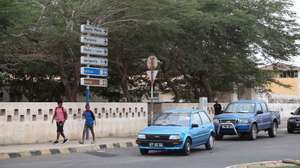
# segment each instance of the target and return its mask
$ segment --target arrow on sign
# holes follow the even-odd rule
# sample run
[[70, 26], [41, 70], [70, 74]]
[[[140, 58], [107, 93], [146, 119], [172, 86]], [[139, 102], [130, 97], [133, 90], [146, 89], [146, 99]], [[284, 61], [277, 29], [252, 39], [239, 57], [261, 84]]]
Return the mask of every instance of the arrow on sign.
[[147, 71], [147, 77], [151, 80], [149, 81], [154, 82], [158, 73], [158, 70], [153, 70], [155, 71]]
[[81, 46], [81, 53], [84, 54], [96, 55], [101, 56], [108, 56], [108, 49], [103, 47], [93, 47], [85, 46]]
[[90, 78], [89, 78], [81, 78], [80, 81], [81, 85], [85, 86], [89, 86], [102, 87], [106, 87], [108, 86], [108, 82], [107, 79]]
[[97, 76], [100, 77], [107, 77], [108, 75], [108, 69], [106, 68], [99, 68], [85, 67], [81, 67], [81, 75]]
[[104, 67], [108, 66], [108, 60], [107, 58], [103, 58], [89, 57], [81, 56], [81, 64], [89, 65], [102, 66], [106, 66]]

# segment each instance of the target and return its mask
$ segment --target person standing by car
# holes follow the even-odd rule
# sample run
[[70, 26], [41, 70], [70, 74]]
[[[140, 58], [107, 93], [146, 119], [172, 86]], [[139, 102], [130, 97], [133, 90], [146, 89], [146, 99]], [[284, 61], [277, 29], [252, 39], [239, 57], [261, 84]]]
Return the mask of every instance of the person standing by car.
[[67, 113], [63, 106], [61, 105], [63, 104], [61, 100], [60, 99], [57, 103], [58, 105], [55, 109], [54, 114], [52, 120], [52, 124], [54, 120], [56, 120], [57, 130], [57, 137], [55, 142], [54, 140], [54, 144], [56, 144], [60, 141], [59, 140], [60, 135], [64, 138], [63, 143], [66, 143], [68, 140], [64, 134], [64, 129], [63, 129], [65, 121], [67, 120]]
[[214, 108], [215, 114], [216, 115], [218, 115], [222, 113], [222, 108], [221, 104], [218, 103], [218, 100], [215, 100]]
[[82, 141], [81, 139], [80, 144], [84, 144], [85, 134], [86, 136], [86, 130], [87, 132], [89, 128], [90, 129], [92, 136], [93, 139], [92, 144], [96, 143], [95, 142], [95, 137], [94, 128], [94, 124], [96, 125], [95, 119], [95, 115], [94, 114], [90, 109], [89, 103], [88, 105], [87, 103], [85, 107], [86, 109], [83, 114], [83, 115], [85, 119], [85, 123], [82, 135]]

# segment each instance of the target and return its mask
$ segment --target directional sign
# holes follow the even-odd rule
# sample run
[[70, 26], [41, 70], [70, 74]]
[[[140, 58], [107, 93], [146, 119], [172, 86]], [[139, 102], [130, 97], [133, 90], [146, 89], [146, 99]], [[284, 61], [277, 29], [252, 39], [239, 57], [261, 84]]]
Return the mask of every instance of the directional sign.
[[97, 35], [106, 36], [107, 36], [108, 32], [107, 29], [93, 26], [89, 25], [81, 25], [81, 32], [84, 33], [88, 33]]
[[89, 57], [81, 56], [81, 64], [89, 65], [100, 66], [106, 66], [104, 67], [108, 66], [108, 60], [109, 59], [105, 58]]
[[149, 70], [153, 70], [157, 68], [158, 64], [158, 60], [156, 56], [149, 56], [147, 59], [147, 66]]
[[82, 43], [96, 45], [107, 46], [108, 44], [108, 39], [104, 37], [100, 37], [86, 36], [81, 36], [80, 40], [81, 42]]
[[108, 83], [107, 79], [90, 78], [81, 78], [80, 81], [81, 85], [85, 86], [89, 86], [102, 87], [107, 87]]
[[108, 69], [106, 68], [99, 68], [85, 67], [81, 67], [81, 75], [97, 76], [100, 77], [107, 77], [108, 75]]
[[108, 49], [103, 47], [93, 47], [85, 46], [81, 46], [81, 53], [84, 54], [96, 55], [101, 56], [108, 56]]
[[154, 70], [153, 72], [149, 71], [147, 71], [147, 76], [151, 82], [154, 82], [158, 73], [158, 70]]

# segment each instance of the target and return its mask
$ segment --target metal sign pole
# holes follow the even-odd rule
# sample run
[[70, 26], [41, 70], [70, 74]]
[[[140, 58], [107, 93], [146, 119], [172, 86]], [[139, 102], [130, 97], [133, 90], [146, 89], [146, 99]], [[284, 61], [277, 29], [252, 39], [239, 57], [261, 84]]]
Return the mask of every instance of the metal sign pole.
[[[90, 100], [90, 87], [88, 86], [86, 86], [86, 104], [89, 104]], [[86, 24], [89, 25], [90, 25], [90, 21], [88, 19]], [[87, 54], [87, 58], [91, 57], [90, 56], [90, 54]], [[87, 33], [87, 36], [90, 36], [90, 33]], [[90, 67], [89, 63], [88, 65], [87, 63], [87, 67]], [[91, 45], [88, 44], [87, 46], [89, 47]], [[87, 77], [88, 78], [90, 78], [89, 74]]]
[[153, 85], [154, 85], [154, 81], [153, 78], [154, 80], [153, 69], [151, 69], [151, 125], [153, 123], [154, 117], [154, 107], [153, 96], [154, 98], [153, 94], [154, 90]]

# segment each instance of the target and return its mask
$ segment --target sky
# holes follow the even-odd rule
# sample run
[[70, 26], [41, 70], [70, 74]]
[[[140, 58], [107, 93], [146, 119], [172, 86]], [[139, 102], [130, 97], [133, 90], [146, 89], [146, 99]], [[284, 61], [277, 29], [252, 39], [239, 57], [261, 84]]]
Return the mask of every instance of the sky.
[[[300, 0], [294, 0], [294, 9], [293, 9], [297, 14], [298, 20], [297, 18], [299, 25], [300, 23]], [[298, 66], [300, 66], [300, 56], [299, 56], [294, 59], [294, 63], [291, 63]]]

